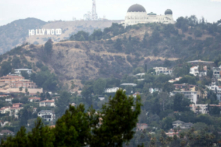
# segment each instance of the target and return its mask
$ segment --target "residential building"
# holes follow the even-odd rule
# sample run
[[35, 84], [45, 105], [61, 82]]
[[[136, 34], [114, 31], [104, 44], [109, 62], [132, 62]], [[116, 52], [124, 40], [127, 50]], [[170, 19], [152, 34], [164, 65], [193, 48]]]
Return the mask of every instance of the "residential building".
[[175, 120], [172, 124], [174, 129], [177, 128], [184, 129], [188, 129], [192, 127], [194, 125], [191, 123], [186, 123], [182, 121], [178, 120], [176, 122]]
[[55, 115], [52, 110], [43, 110], [39, 112], [38, 113], [38, 117], [40, 117], [46, 121], [53, 121], [55, 119]]
[[0, 131], [0, 136], [5, 136], [3, 135], [9, 136], [13, 136], [14, 134], [12, 131], [8, 130], [4, 130]]
[[213, 91], [214, 92], [221, 92], [221, 86], [213, 85], [209, 86], [207, 86], [208, 89]]
[[176, 90], [187, 91], [196, 91], [196, 85], [193, 85], [184, 83], [182, 84], [173, 84]]
[[41, 99], [42, 98], [36, 97], [31, 97], [27, 100], [30, 102], [39, 102]]
[[14, 103], [12, 107], [14, 108], [18, 108], [22, 106], [24, 104], [20, 103]]
[[14, 81], [10, 83], [10, 88], [21, 88], [19, 87], [26, 88], [37, 88], [37, 86], [34, 82], [27, 80], [23, 80], [21, 81]]
[[149, 92], [152, 94], [155, 92], [159, 92], [161, 90], [158, 88], [149, 88]]
[[136, 127], [136, 131], [142, 131], [147, 129], [148, 127], [148, 125], [144, 123], [137, 123]]
[[32, 69], [27, 69], [23, 68], [25, 69], [16, 69], [14, 70], [15, 74], [21, 75], [22, 72], [27, 72], [30, 76], [32, 72]]
[[19, 118], [18, 114], [21, 109], [22, 111], [23, 107], [13, 107], [9, 110], [11, 110], [9, 116], [14, 116], [15, 118]]
[[172, 75], [173, 70], [166, 67], [156, 67], [152, 68], [155, 69], [156, 75], [164, 74], [167, 75]]
[[39, 107], [55, 107], [55, 103], [54, 99], [50, 100], [47, 100], [39, 102]]
[[197, 92], [193, 91], [173, 91], [171, 94], [171, 96], [175, 95], [177, 93], [183, 94], [185, 97], [189, 99], [191, 103], [197, 104]]
[[[37, 85], [33, 82], [29, 80], [24, 79], [24, 77], [16, 75], [6, 75], [8, 76], [4, 76], [0, 78], [0, 88], [1, 86], [0, 91], [2, 93], [26, 93], [28, 89], [29, 96], [30, 95], [35, 95], [37, 93], [42, 93], [43, 91], [43, 89], [41, 88], [37, 88]], [[22, 87], [22, 89], [19, 88]]]
[[133, 83], [122, 83], [121, 86], [133, 86], [134, 87], [138, 85], [134, 83]]
[[1, 127], [10, 126], [11, 124], [11, 123], [7, 121], [2, 121], [4, 122], [0, 121], [0, 123]]
[[190, 72], [189, 73], [195, 76], [199, 75], [199, 66], [194, 66], [190, 68]]
[[9, 82], [15, 81], [19, 81], [24, 80], [24, 77], [20, 76], [15, 75], [17, 76], [12, 75], [8, 75], [6, 76], [0, 77], [0, 82], [11, 83]]
[[179, 131], [177, 130], [176, 132], [174, 129], [170, 129], [169, 131], [165, 133], [168, 137], [174, 137], [176, 134], [178, 136], [179, 135]]
[[218, 79], [219, 77], [220, 79], [221, 72], [221, 68], [219, 67], [214, 67], [212, 68], [213, 72], [213, 76]]
[[112, 87], [114, 88], [109, 88], [105, 89], [105, 93], [116, 93], [118, 89], [119, 90], [121, 88], [117, 87]]
[[0, 110], [1, 114], [4, 114], [9, 113], [9, 116], [14, 116], [14, 117], [18, 118], [18, 114], [21, 109], [23, 109], [23, 107], [12, 107], [8, 106], [10, 107], [2, 107]]
[[143, 78], [145, 75], [145, 73], [139, 73], [134, 76], [138, 78]]
[[217, 92], [216, 94], [217, 98], [217, 101], [218, 99], [220, 103], [221, 101], [221, 92]]
[[2, 107], [0, 110], [1, 114], [4, 114], [12, 112], [11, 111], [11, 107], [9, 106], [7, 107]]
[[172, 79], [167, 82], [172, 83], [180, 81], [181, 78], [182, 80], [182, 77], [177, 77], [179, 78]]
[[8, 102], [13, 102], [11, 101], [15, 98], [10, 97], [8, 98], [6, 98], [5, 101]]
[[187, 63], [193, 64], [196, 65], [201, 65], [199, 64], [204, 65], [213, 65], [215, 63], [212, 61], [205, 61], [199, 60], [195, 60], [193, 61], [188, 61]]
[[191, 110], [195, 113], [206, 114], [208, 113], [208, 104], [191, 104], [190, 106]]

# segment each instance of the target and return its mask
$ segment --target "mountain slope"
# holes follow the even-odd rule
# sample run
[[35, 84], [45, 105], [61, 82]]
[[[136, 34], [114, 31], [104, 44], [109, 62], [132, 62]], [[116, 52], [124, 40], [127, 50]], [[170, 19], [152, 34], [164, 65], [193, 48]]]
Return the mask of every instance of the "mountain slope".
[[28, 18], [26, 19], [22, 19], [14, 21], [6, 25], [0, 27], [0, 54], [7, 52], [7, 51], [16, 46], [25, 42], [26, 38], [28, 35], [28, 30], [34, 28], [38, 28], [45, 24], [47, 22], [42, 21], [38, 19], [32, 18]]
[[[1, 65], [4, 61], [8, 61], [14, 69], [13, 63], [18, 59], [15, 58], [20, 58], [22, 64], [15, 67], [18, 68], [26, 67], [34, 69], [34, 73], [40, 70], [37, 65], [41, 63], [49, 67], [50, 70], [56, 74], [63, 85], [71, 85], [72, 80], [77, 86], [82, 87], [82, 81], [90, 79], [104, 77], [121, 77], [132, 73], [139, 67], [144, 67], [145, 64], [149, 68], [156, 66], [163, 66], [165, 60], [175, 61], [180, 59], [183, 62], [190, 60], [200, 59], [205, 60], [213, 60], [220, 54], [221, 48], [220, 37], [221, 39], [221, 28], [213, 24], [199, 24], [192, 26], [188, 24], [187, 29], [176, 25], [151, 24], [134, 26], [132, 27], [124, 28], [119, 25], [114, 24], [112, 27], [104, 29], [104, 32], [96, 31], [90, 35], [86, 33], [80, 32], [71, 37], [72, 41], [53, 42], [52, 52], [48, 54], [45, 49], [44, 45], [25, 45], [15, 49], [1, 56]], [[79, 40], [83, 37], [85, 41], [75, 41], [74, 39]], [[173, 64], [178, 64], [181, 62], [176, 62]], [[215, 29], [217, 31], [210, 31]]]

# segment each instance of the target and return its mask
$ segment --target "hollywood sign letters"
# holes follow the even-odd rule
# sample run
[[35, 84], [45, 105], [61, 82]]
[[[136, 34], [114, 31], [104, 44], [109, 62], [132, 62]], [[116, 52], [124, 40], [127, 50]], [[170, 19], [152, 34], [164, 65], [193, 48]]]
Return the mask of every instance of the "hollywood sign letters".
[[31, 29], [33, 30], [29, 30], [29, 36], [40, 35], [61, 35], [62, 33], [62, 29]]

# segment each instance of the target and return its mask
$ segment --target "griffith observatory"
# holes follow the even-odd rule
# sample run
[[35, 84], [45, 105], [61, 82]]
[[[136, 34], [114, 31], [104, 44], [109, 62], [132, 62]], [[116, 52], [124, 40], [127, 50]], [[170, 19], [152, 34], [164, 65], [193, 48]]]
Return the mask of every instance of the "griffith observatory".
[[173, 14], [172, 10], [168, 9], [165, 11], [164, 15], [158, 15], [152, 12], [151, 13], [147, 13], [145, 8], [141, 5], [137, 4], [135, 4], [130, 7], [129, 8], [125, 17], [125, 21], [122, 22], [122, 26], [123, 25], [126, 27], [130, 25], [142, 24], [149, 23], [158, 23], [169, 24], [173, 24], [176, 22], [173, 19]]

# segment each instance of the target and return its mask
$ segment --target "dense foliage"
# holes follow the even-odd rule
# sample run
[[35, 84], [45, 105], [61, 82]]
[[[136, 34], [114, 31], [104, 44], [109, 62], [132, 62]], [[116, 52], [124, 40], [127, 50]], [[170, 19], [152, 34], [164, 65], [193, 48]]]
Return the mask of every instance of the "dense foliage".
[[93, 147], [98, 146], [102, 147], [113, 146], [117, 146], [121, 147], [125, 143], [132, 139], [134, 133], [135, 133], [133, 129], [136, 125], [140, 112], [141, 104], [141, 100], [139, 96], [134, 102], [134, 97], [127, 97], [125, 93], [120, 89], [113, 98], [110, 98], [108, 103], [103, 105], [101, 111], [96, 112], [92, 107], [86, 112], [84, 107], [81, 103], [78, 107], [69, 106], [69, 108], [62, 117], [58, 119], [56, 123], [55, 128], [50, 128], [42, 123], [39, 118], [31, 132], [27, 133], [25, 128], [23, 126], [18, 132], [15, 137], [8, 137], [6, 141], [1, 141], [1, 146], [6, 147], [12, 147], [16, 146], [29, 147], [31, 146], [36, 147], [43, 146], [41, 147], [58, 146], [73, 146], [80, 147], [84, 146], [89, 145]]

